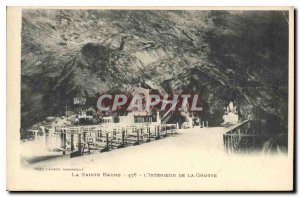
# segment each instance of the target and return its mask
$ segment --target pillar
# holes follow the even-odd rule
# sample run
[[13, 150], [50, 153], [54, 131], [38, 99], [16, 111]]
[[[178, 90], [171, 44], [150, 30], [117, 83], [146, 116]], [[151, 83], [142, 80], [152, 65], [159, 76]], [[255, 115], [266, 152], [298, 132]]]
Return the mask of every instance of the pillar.
[[106, 147], [108, 150], [109, 146], [109, 140], [108, 133], [106, 133]]
[[83, 142], [87, 141], [86, 140], [86, 132], [83, 132]]
[[157, 114], [156, 119], [158, 120], [156, 120], [160, 125], [161, 121], [160, 116], [158, 111]]
[[140, 134], [143, 140], [144, 135], [143, 126], [140, 130], [141, 132], [141, 134]]
[[74, 135], [75, 134], [71, 133], [71, 151], [75, 150], [74, 149]]
[[81, 133], [78, 133], [78, 141], [77, 139], [78, 147], [78, 152], [79, 150], [81, 156], [81, 153], [82, 155], [81, 150], [82, 152], [81, 147], [82, 149], [81, 144]]
[[63, 130], [60, 130], [60, 143], [61, 141], [60, 146], [62, 149], [64, 146], [64, 139], [62, 138], [64, 138], [63, 134]]
[[66, 144], [66, 131], [65, 130], [61, 130], [60, 136], [61, 142], [61, 147], [63, 150], [63, 154], [65, 154]]
[[126, 128], [125, 131], [126, 139], [125, 137], [126, 141], [126, 147], [127, 145], [127, 141], [128, 133]]
[[227, 136], [223, 135], [223, 143], [225, 151], [227, 152], [226, 141], [226, 137]]
[[148, 129], [148, 140], [150, 143], [151, 139], [150, 127], [146, 128]]
[[124, 147], [125, 143], [125, 131], [123, 129], [122, 134], [122, 144]]

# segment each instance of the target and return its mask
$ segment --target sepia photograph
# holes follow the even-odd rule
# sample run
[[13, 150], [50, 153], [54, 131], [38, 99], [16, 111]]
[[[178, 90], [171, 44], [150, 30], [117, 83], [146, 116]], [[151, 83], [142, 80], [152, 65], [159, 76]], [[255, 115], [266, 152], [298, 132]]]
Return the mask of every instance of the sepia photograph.
[[7, 126], [7, 150], [7, 190], [12, 191], [293, 191], [294, 121], [294, 7], [115, 7], [7, 7], [7, 85], [8, 89], [7, 96], [8, 119]]

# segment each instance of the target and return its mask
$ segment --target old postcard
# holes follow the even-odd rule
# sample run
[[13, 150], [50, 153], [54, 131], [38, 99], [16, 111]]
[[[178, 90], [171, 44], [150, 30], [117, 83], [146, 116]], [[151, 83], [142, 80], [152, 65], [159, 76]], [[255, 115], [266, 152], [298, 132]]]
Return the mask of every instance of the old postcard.
[[12, 191], [293, 191], [294, 119], [294, 8], [290, 7], [7, 7], [7, 190]]

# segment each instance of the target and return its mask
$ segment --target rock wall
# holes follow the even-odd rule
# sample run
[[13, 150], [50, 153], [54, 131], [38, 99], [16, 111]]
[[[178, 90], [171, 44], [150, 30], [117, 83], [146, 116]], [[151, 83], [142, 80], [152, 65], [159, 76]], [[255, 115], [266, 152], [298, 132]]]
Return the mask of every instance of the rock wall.
[[63, 113], [65, 104], [71, 104], [73, 97], [79, 95], [91, 97], [100, 92], [104, 92], [116, 88], [126, 91], [140, 84], [164, 92], [170, 93], [183, 90], [202, 94], [204, 102], [204, 110], [203, 115], [214, 125], [220, 124], [224, 106], [230, 100], [234, 100], [238, 106], [242, 117], [264, 118], [273, 117], [280, 126], [280, 132], [287, 130], [287, 86], [288, 64], [288, 25], [286, 20], [288, 13], [282, 12], [262, 12], [246, 11], [242, 12], [206, 11], [159, 11], [61, 10], [24, 10], [22, 25], [22, 88], [21, 97], [22, 127], [26, 128], [50, 115], [56, 116]]

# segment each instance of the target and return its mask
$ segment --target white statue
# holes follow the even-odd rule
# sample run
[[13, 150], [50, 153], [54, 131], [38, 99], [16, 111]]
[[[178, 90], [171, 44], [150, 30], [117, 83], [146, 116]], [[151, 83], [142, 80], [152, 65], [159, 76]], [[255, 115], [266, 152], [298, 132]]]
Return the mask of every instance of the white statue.
[[238, 114], [237, 112], [237, 108], [232, 101], [230, 101], [228, 106], [227, 107], [224, 115], [223, 116], [223, 120], [224, 120], [223, 124], [230, 123], [235, 124], [237, 123], [239, 118], [237, 114]]

